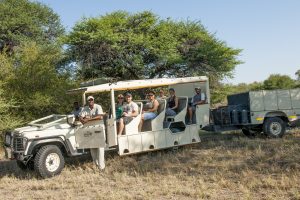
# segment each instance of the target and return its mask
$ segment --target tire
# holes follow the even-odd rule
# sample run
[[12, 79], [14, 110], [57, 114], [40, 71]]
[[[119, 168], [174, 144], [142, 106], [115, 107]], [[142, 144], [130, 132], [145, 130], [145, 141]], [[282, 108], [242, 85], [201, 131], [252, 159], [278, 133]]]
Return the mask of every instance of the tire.
[[60, 174], [62, 170], [64, 167], [65, 161], [61, 151], [58, 146], [54, 145], [47, 145], [40, 148], [35, 157], [34, 162], [34, 168], [35, 170], [41, 177], [46, 178], [54, 176]]
[[267, 118], [264, 123], [263, 126], [263, 130], [265, 134], [271, 138], [281, 138], [284, 134], [286, 130], [286, 122], [284, 122], [281, 118], [277, 117], [273, 117], [271, 118]]

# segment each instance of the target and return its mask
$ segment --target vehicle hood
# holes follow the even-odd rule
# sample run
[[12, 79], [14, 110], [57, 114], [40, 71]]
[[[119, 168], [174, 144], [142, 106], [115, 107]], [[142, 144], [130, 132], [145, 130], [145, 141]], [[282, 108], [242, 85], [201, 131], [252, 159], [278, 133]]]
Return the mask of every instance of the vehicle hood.
[[17, 135], [28, 138], [39, 138], [56, 136], [61, 135], [65, 136], [68, 134], [74, 134], [74, 127], [73, 127], [66, 123], [60, 123], [62, 124], [57, 124], [50, 127], [45, 128], [41, 128], [37, 126], [27, 126], [15, 129], [13, 132], [14, 135]]

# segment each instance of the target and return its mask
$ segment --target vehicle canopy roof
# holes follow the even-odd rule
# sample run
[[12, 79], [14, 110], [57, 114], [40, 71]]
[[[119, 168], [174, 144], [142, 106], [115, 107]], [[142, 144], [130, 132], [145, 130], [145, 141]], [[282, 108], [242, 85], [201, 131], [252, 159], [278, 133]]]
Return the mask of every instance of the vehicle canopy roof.
[[87, 94], [88, 93], [96, 93], [108, 91], [112, 90], [112, 89], [116, 91], [129, 90], [139, 89], [144, 88], [156, 87], [165, 86], [169, 86], [177, 84], [191, 83], [196, 82], [207, 82], [208, 78], [205, 76], [197, 76], [199, 77], [195, 77], [173, 78], [163, 78], [153, 79], [137, 80], [121, 81], [115, 82], [96, 85], [96, 81], [90, 81], [82, 83], [82, 87], [68, 91], [68, 93], [74, 93], [83, 92]]

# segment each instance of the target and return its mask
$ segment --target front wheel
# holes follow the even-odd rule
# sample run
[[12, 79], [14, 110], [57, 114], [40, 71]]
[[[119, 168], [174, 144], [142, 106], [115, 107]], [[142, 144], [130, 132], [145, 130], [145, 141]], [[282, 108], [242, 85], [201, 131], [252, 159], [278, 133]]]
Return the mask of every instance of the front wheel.
[[265, 135], [266, 133], [269, 137], [274, 138], [280, 138], [284, 135], [286, 128], [286, 122], [284, 122], [281, 118], [277, 117], [273, 117], [271, 118], [267, 118], [265, 121], [263, 127]]
[[55, 145], [47, 145], [40, 148], [35, 157], [34, 162], [34, 168], [39, 175], [44, 178], [51, 177], [60, 174], [63, 168], [65, 163], [64, 158], [61, 151], [59, 147]]

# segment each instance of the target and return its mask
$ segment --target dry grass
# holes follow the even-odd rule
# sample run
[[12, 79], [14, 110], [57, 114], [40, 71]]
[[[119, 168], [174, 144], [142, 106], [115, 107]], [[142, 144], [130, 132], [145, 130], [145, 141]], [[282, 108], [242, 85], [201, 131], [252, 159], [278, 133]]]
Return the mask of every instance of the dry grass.
[[106, 199], [300, 199], [300, 137], [296, 132], [281, 139], [249, 139], [237, 134], [233, 134], [213, 136], [205, 136], [202, 143], [180, 149], [175, 152], [171, 151], [162, 151], [149, 154], [121, 157], [109, 155], [106, 162], [107, 166], [104, 172], [99, 172], [90, 160], [70, 162], [59, 176], [44, 180], [39, 179], [34, 173], [29, 172], [25, 173], [17, 169], [15, 163], [11, 161], [0, 161], [0, 197], [7, 199]]

